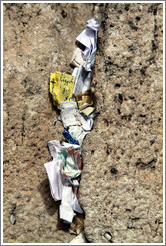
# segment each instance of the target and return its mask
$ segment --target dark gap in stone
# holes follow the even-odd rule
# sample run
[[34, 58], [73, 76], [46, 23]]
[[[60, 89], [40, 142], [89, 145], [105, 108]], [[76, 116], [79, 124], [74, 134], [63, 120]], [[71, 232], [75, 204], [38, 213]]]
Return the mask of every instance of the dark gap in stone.
[[67, 17], [67, 13], [63, 10], [62, 10], [61, 14], [64, 19]]
[[152, 40], [152, 52], [157, 51], [155, 50], [159, 47], [158, 46], [155, 42], [155, 40]]
[[141, 114], [138, 116], [142, 117], [146, 117], [146, 115]]
[[147, 67], [143, 67], [140, 71], [140, 72], [142, 76], [146, 76], [146, 71]]
[[133, 96], [129, 96], [129, 99], [134, 100], [136, 98]]
[[123, 98], [122, 94], [119, 93], [118, 96], [118, 100], [121, 104], [123, 102]]
[[116, 175], [118, 172], [119, 171], [115, 168], [111, 168], [110, 173], [111, 171], [111, 173]]
[[118, 83], [116, 83], [115, 86], [115, 88], [120, 88], [122, 86]]
[[155, 141], [156, 140], [151, 140], [150, 143], [150, 145], [154, 145], [153, 144]]
[[136, 18], [137, 21], [140, 21], [141, 18], [138, 16]]
[[124, 9], [127, 11], [129, 10], [130, 6], [130, 4], [126, 4]]
[[118, 114], [120, 115], [121, 113], [120, 109], [117, 109]]
[[128, 21], [128, 25], [134, 30], [137, 31], [138, 29], [138, 27], [134, 25], [136, 24], [133, 23], [133, 21]]

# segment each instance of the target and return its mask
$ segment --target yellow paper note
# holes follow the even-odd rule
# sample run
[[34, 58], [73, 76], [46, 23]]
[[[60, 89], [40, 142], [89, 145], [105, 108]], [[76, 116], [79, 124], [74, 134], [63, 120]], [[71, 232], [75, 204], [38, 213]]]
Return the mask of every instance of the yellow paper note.
[[74, 76], [64, 73], [59, 72], [55, 72], [50, 74], [50, 92], [53, 98], [53, 104], [59, 108], [60, 103], [63, 101], [71, 101], [72, 99], [73, 92], [74, 86]]

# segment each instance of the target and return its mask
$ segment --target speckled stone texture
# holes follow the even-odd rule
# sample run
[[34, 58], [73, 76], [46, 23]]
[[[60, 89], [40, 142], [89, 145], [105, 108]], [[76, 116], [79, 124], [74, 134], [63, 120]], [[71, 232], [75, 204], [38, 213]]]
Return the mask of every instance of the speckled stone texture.
[[81, 181], [80, 194], [80, 200], [86, 214], [85, 223], [85, 232], [90, 242], [99, 243], [104, 243], [109, 242], [102, 236], [107, 230], [112, 236], [112, 242], [117, 243], [161, 243], [163, 239], [162, 235], [163, 231], [163, 220], [162, 216], [163, 212], [162, 201], [162, 157], [163, 153], [162, 144], [163, 105], [162, 90], [163, 86], [162, 69], [163, 47], [162, 42], [163, 30], [163, 26], [162, 4], [106, 4], [100, 6], [100, 12], [105, 14], [101, 16], [102, 20], [102, 24], [99, 34], [98, 50], [94, 74], [93, 85], [96, 90], [95, 94], [97, 117], [91, 134], [87, 136], [83, 147], [84, 167]]
[[[83, 151], [84, 165], [79, 194], [80, 202], [84, 209], [86, 214], [84, 225], [87, 238], [91, 243], [109, 243], [103, 236], [106, 230], [111, 233], [113, 243], [145, 243], [162, 242], [162, 124], [162, 89], [163, 85], [162, 72], [162, 20], [162, 4], [68, 4], [18, 4], [5, 3], [4, 8], [4, 115], [4, 212], [3, 216], [4, 236], [4, 243], [68, 243], [74, 236], [69, 231], [58, 219], [58, 204], [53, 200], [50, 194], [48, 179], [43, 164], [51, 159], [47, 146], [48, 141], [54, 139], [63, 140], [61, 133], [63, 127], [59, 123], [56, 129], [53, 123], [60, 113], [52, 105], [49, 93], [49, 73], [56, 70], [71, 73], [72, 69], [69, 65], [75, 43], [75, 39], [86, 26], [86, 21], [95, 15], [101, 20], [98, 43], [98, 51], [95, 64], [92, 84], [95, 89], [94, 96], [97, 114], [92, 132], [86, 138], [83, 144]], [[9, 218], [12, 213], [16, 217], [16, 223], [12, 225]]]
[[[86, 26], [86, 21], [92, 17], [93, 4], [43, 4], [4, 4], [4, 79], [3, 83], [4, 89], [4, 165], [3, 169], [4, 173], [4, 213], [3, 217], [4, 221], [4, 243], [67, 243], [75, 237], [68, 232], [68, 227], [63, 226], [58, 220], [58, 211], [59, 203], [55, 202], [51, 197], [47, 175], [43, 164], [51, 160], [51, 156], [47, 147], [47, 141], [54, 139], [62, 140], [61, 133], [63, 129], [59, 123], [56, 131], [53, 122], [59, 114], [52, 105], [49, 93], [49, 73], [57, 71], [72, 73], [73, 69], [69, 66], [75, 44], [75, 39]], [[12, 225], [9, 219], [11, 214], [14, 214], [16, 218], [16, 224]]]

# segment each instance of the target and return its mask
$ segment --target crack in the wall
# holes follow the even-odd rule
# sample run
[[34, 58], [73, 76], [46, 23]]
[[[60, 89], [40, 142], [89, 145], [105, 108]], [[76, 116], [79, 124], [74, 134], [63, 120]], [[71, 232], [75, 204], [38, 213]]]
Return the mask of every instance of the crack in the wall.
[[26, 116], [26, 112], [24, 112], [22, 116], [22, 126], [21, 131], [22, 141], [22, 145], [25, 137], [25, 124]]
[[[4, 211], [4, 236], [6, 242], [25, 241], [46, 243], [49, 237], [50, 242], [70, 242], [72, 235], [62, 227], [56, 226], [58, 214], [55, 202], [51, 200], [48, 181], [42, 181], [46, 178], [45, 171], [40, 167], [49, 156], [46, 144], [47, 139], [61, 137], [60, 129], [55, 133], [49, 118], [58, 117], [54, 110], [50, 108], [50, 102], [47, 97], [48, 77], [48, 72], [54, 68], [63, 69], [67, 61], [71, 58], [67, 48], [63, 50], [65, 43], [64, 37], [58, 43], [59, 37], [55, 24], [66, 34], [66, 38], [71, 26], [75, 27], [69, 38], [71, 44], [75, 33], [80, 32], [80, 22], [83, 27], [88, 16], [95, 15], [98, 9], [101, 22], [98, 35], [96, 60], [94, 66], [92, 85], [94, 85], [94, 103], [96, 110], [93, 131], [87, 136], [83, 145], [83, 157], [86, 162], [83, 170], [85, 178], [80, 186], [80, 196], [81, 204], [86, 210], [85, 231], [90, 242], [102, 242], [104, 238], [101, 232], [110, 230], [114, 243], [129, 242], [133, 240], [158, 242], [162, 241], [161, 196], [160, 184], [162, 177], [161, 165], [162, 153], [160, 140], [160, 128], [162, 124], [162, 114], [160, 110], [162, 96], [160, 96], [162, 79], [157, 69], [161, 64], [161, 28], [162, 11], [158, 4], [111, 4], [95, 3], [91, 9], [71, 4], [69, 9], [59, 3], [57, 5], [51, 4], [45, 8], [40, 5], [31, 5], [27, 8], [14, 8], [15, 4], [10, 4], [10, 8], [5, 10], [4, 49], [5, 53], [4, 62], [6, 73], [4, 79], [5, 85], [4, 98], [5, 102], [4, 133], [5, 158], [4, 163], [4, 180], [6, 197]], [[25, 209], [18, 213], [19, 223], [11, 227], [8, 216], [11, 210], [11, 206], [14, 202], [22, 204]], [[124, 112], [123, 108], [124, 104], [135, 108], [130, 112]], [[34, 27], [37, 22], [41, 25], [34, 39]], [[125, 60], [124, 55], [120, 61], [121, 51], [131, 55]], [[36, 39], [41, 44], [41, 49], [35, 49]], [[120, 42], [124, 37], [124, 46], [118, 47], [118, 37]], [[144, 41], [143, 31], [147, 31], [145, 39], [149, 36], [151, 40]], [[49, 123], [48, 127], [42, 126], [46, 119]], [[39, 8], [43, 9], [38, 19], [37, 14]], [[40, 186], [41, 196], [37, 190], [36, 186]], [[67, 18], [75, 20], [67, 24]], [[36, 153], [38, 145], [42, 151]], [[133, 65], [138, 54], [138, 62]], [[46, 60], [49, 52], [51, 58]], [[111, 37], [114, 43], [111, 47]], [[27, 12], [27, 19], [23, 19]], [[15, 87], [12, 91], [11, 83]], [[15, 47], [14, 55], [11, 53]], [[55, 41], [52, 46], [53, 36]], [[138, 112], [133, 111], [138, 107]], [[48, 189], [42, 189], [47, 185]], [[34, 226], [40, 224], [40, 228]]]

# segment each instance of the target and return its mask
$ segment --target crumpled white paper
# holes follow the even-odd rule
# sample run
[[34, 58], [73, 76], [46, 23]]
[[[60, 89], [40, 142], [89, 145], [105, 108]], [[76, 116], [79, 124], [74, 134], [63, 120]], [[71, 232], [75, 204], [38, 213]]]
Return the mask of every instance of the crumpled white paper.
[[[61, 118], [64, 128], [70, 127], [73, 126], [82, 126], [82, 128], [86, 131], [90, 131], [92, 127], [93, 123], [93, 119], [90, 119], [90, 118], [86, 120], [84, 118], [79, 112], [78, 108], [77, 107], [77, 103], [73, 101], [69, 101], [71, 102], [62, 102], [60, 105], [61, 112], [60, 113]], [[78, 139], [77, 139], [78, 141], [80, 140]], [[80, 128], [75, 128], [78, 129]], [[73, 136], [74, 138], [74, 135]]]
[[93, 18], [87, 21], [87, 28], [82, 31], [80, 35], [75, 39], [87, 48], [83, 51], [83, 58], [85, 61], [96, 48], [97, 44], [97, 32], [100, 25], [100, 23], [94, 16]]
[[64, 220], [67, 223], [72, 223], [73, 218], [75, 214], [74, 211], [78, 212], [79, 213], [83, 213], [83, 211], [80, 206], [78, 202], [77, 198], [74, 194], [72, 190], [72, 187], [68, 186], [65, 186], [63, 190], [62, 199], [60, 207], [60, 219]]
[[[80, 161], [81, 159], [79, 153], [81, 154], [81, 146], [84, 138], [87, 133], [91, 130], [93, 123], [93, 109], [81, 111], [85, 116], [89, 116], [88, 118], [84, 117], [78, 109], [74, 96], [72, 99], [73, 101], [62, 102], [60, 106], [61, 112], [61, 119], [65, 128], [69, 128], [69, 131], [74, 138], [78, 141], [80, 145], [65, 143], [64, 141], [62, 144], [58, 141], [54, 140], [48, 142], [48, 146], [53, 160], [49, 162], [44, 164], [47, 172], [50, 185], [51, 194], [55, 201], [61, 200], [60, 211], [60, 217], [64, 222], [68, 223], [72, 223], [73, 218], [75, 215], [74, 211], [80, 213], [84, 213], [80, 206], [78, 202], [77, 195], [77, 191], [79, 184], [75, 177], [81, 173], [75, 173], [82, 170], [82, 163], [74, 160], [74, 157], [71, 158], [73, 149], [70, 150], [67, 148], [72, 147], [76, 150], [80, 151], [74, 154], [78, 156]], [[97, 48], [97, 33], [100, 23], [95, 17], [87, 21], [87, 26], [76, 39], [79, 42], [86, 48], [82, 52], [78, 47], [72, 57], [72, 64], [77, 67], [73, 70], [74, 81], [75, 83], [73, 93], [75, 95], [83, 93], [90, 90], [90, 86], [92, 77], [92, 71], [91, 69], [94, 64]], [[86, 242], [85, 238], [81, 234], [77, 242]], [[68, 153], [62, 151], [68, 149]]]
[[73, 101], [69, 101], [71, 102], [62, 102], [60, 105], [60, 110], [61, 110], [60, 114], [61, 118], [64, 128], [66, 128], [73, 125], [81, 125], [80, 119], [80, 115], [78, 110], [77, 107], [77, 103]]
[[75, 80], [74, 89], [74, 95], [78, 94], [83, 93], [89, 90], [90, 88], [92, 74], [91, 73], [91, 67], [94, 65], [97, 48], [97, 32], [100, 25], [100, 23], [95, 17], [87, 21], [87, 28], [82, 31], [80, 35], [75, 39], [87, 48], [83, 51], [83, 58], [85, 61], [85, 63], [81, 64], [78, 69], [74, 71]]
[[[60, 172], [61, 163], [61, 159], [59, 158], [58, 158], [60, 154], [62, 149], [67, 149], [67, 148], [72, 146], [76, 149], [80, 149], [80, 146], [66, 143], [64, 141], [61, 146], [60, 141], [54, 140], [48, 142], [48, 146], [50, 151], [51, 156], [53, 157], [53, 161], [44, 164], [44, 165], [46, 169], [49, 181], [51, 193], [52, 196], [55, 201], [60, 200], [62, 200], [61, 209], [60, 208], [61, 214], [63, 219], [69, 223], [71, 223], [74, 214], [73, 210], [80, 213], [84, 213], [83, 212], [79, 204], [76, 196], [73, 192], [70, 181], [66, 179], [63, 178]], [[67, 213], [66, 218], [65, 217], [65, 213], [66, 215]]]
[[63, 188], [62, 199], [60, 207], [60, 219], [61, 219], [68, 223], [71, 223], [75, 214], [71, 206], [72, 194], [72, 187], [69, 187], [67, 186]]
[[80, 145], [81, 146], [83, 142], [83, 140], [87, 133], [89, 133], [89, 131], [83, 131], [85, 130], [81, 127], [83, 126], [70, 126], [69, 129], [69, 131], [74, 138], [77, 139]]

